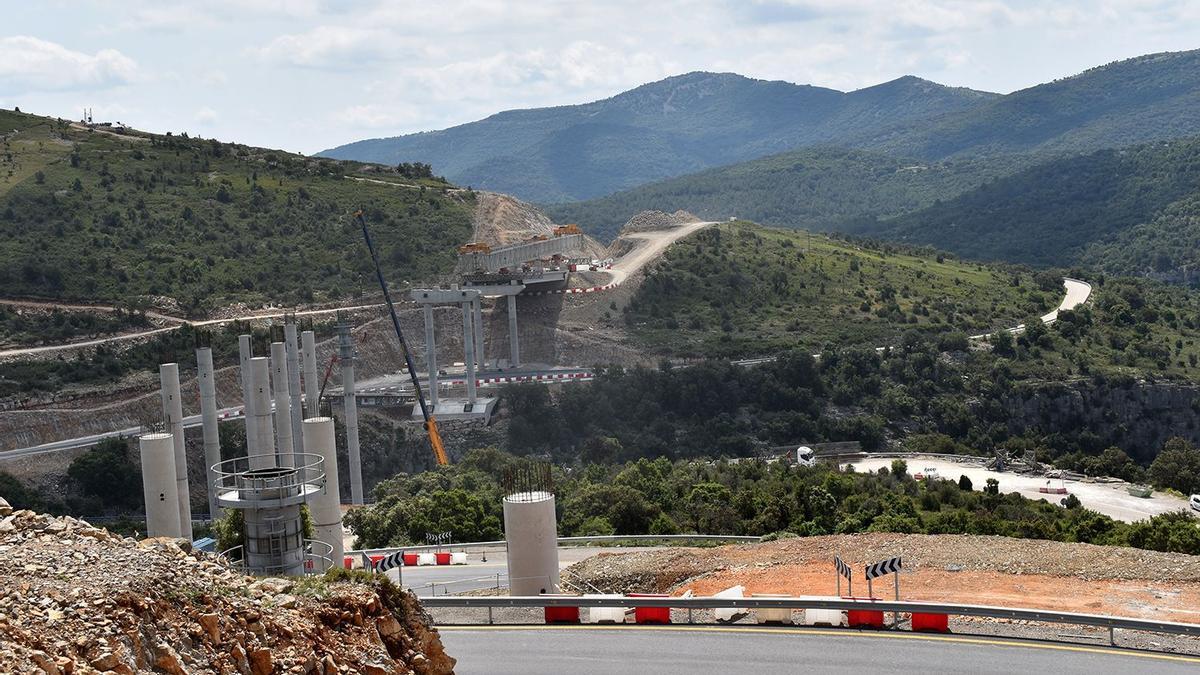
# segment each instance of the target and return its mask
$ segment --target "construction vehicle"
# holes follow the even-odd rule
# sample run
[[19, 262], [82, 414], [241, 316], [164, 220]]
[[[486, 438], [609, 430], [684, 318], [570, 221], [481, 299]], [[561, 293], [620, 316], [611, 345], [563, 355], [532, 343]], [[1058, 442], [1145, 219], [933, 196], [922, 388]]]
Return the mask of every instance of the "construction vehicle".
[[438, 428], [436, 420], [427, 405], [420, 383], [412, 356], [402, 332], [398, 318], [366, 223], [363, 210], [359, 209], [354, 215], [360, 226], [374, 265], [378, 282], [381, 288], [405, 361], [406, 366], [412, 382], [424, 421], [424, 427], [427, 432], [437, 464], [443, 466], [449, 463]]
[[555, 227], [552, 234], [556, 237], [567, 235], [582, 234], [581, 230], [577, 224], [572, 223], [561, 226]]
[[491, 252], [491, 248], [488, 244], [481, 242], [471, 242], [459, 247], [458, 250], [459, 255], [477, 254], [481, 253], [486, 254]]

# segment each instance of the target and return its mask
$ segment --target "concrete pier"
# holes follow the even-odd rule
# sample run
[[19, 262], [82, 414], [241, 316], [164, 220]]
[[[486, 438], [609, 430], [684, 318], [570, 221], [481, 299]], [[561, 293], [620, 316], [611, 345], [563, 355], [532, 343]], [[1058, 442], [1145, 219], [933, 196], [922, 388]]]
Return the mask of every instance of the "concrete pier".
[[319, 415], [319, 403], [318, 399], [320, 386], [319, 375], [317, 371], [317, 364], [315, 334], [312, 330], [301, 332], [303, 364], [303, 382], [305, 401], [305, 417], [314, 417]]
[[242, 389], [247, 453], [252, 456], [259, 453], [256, 446], [258, 435], [254, 425], [257, 418], [253, 406], [254, 398], [252, 394], [254, 386], [250, 363], [253, 357], [251, 335], [239, 335], [239, 376]]
[[509, 364], [509, 368], [516, 368], [520, 367], [520, 358], [516, 295], [507, 295], [507, 305], [510, 353]]
[[289, 378], [287, 367], [286, 347], [284, 343], [276, 342], [270, 345], [271, 354], [272, 398], [274, 402], [276, 433], [276, 465], [282, 467], [295, 467], [295, 456], [290, 405]]
[[554, 494], [546, 491], [512, 493], [503, 499], [503, 509], [510, 596], [536, 595], [543, 593], [556, 593], [560, 583]]
[[291, 426], [293, 442], [293, 454], [303, 454], [303, 443], [302, 439], [303, 427], [302, 423], [304, 418], [302, 407], [301, 376], [297, 327], [294, 321], [287, 321], [284, 330], [290, 404]]
[[436, 355], [435, 328], [433, 306], [429, 304], [423, 304], [425, 330], [426, 362], [428, 377], [429, 401], [432, 410], [436, 410], [439, 392], [438, 379], [438, 367]]
[[146, 533], [148, 537], [169, 537], [176, 538], [181, 537], [179, 501], [175, 474], [174, 445], [172, 434], [162, 433], [151, 433], [139, 437], [139, 446], [146, 516]]
[[212, 351], [210, 347], [201, 347], [196, 350], [204, 451], [205, 462], [206, 490], [210, 519], [215, 520], [220, 516], [214, 484], [212, 467], [221, 462], [220, 445], [217, 414], [216, 392]]
[[276, 466], [269, 379], [269, 360], [265, 357], [254, 357], [249, 360], [252, 383], [251, 400], [253, 400], [255, 443], [256, 452], [250, 454], [249, 465], [251, 469], [268, 469]]
[[336, 454], [334, 422], [331, 417], [313, 417], [303, 421], [304, 431], [305, 452], [312, 455], [320, 455], [324, 460], [323, 465], [326, 478], [323, 491], [312, 501], [310, 508], [314, 538], [327, 544], [332, 548], [331, 558], [335, 566], [341, 566], [344, 554], [344, 549], [339, 475]]
[[474, 355], [477, 371], [482, 371], [486, 370], [486, 362], [484, 332], [482, 314], [482, 296], [478, 296], [473, 302], [474, 342], [475, 350]]
[[464, 363], [466, 368], [465, 379], [467, 394], [468, 404], [473, 406], [476, 401], [476, 376], [473, 319], [473, 302], [469, 301], [462, 303], [464, 343]]
[[346, 431], [348, 462], [352, 504], [359, 505], [364, 504], [364, 493], [362, 477], [357, 410], [354, 379], [354, 351], [350, 325], [344, 322], [339, 324], [339, 364], [343, 389], [343, 401]]
[[178, 367], [177, 363], [169, 363], [160, 365], [161, 393], [165, 427], [173, 438], [176, 484], [177, 482], [177, 507], [179, 514], [180, 536], [192, 540], [192, 522], [188, 481], [182, 405]]

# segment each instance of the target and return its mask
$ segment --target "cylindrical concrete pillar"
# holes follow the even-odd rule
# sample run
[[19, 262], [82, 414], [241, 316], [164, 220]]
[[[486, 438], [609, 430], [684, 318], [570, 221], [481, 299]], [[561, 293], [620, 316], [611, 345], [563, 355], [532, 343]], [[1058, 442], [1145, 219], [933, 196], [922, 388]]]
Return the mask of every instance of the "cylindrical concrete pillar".
[[472, 304], [473, 308], [475, 359], [478, 371], [482, 371], [486, 370], [485, 356], [485, 347], [484, 332], [482, 314], [482, 295], [476, 297]]
[[213, 361], [211, 347], [201, 347], [196, 350], [198, 369], [198, 376], [205, 462], [206, 490], [209, 508], [209, 518], [214, 521], [220, 517], [216, 491], [213, 486], [214, 478], [212, 467], [221, 461]]
[[297, 327], [294, 322], [287, 322], [284, 329], [288, 380], [292, 437], [293, 443], [292, 450], [294, 454], [302, 454], [304, 445], [302, 440], [303, 428], [302, 422], [304, 418], [302, 407], [301, 376]]
[[513, 493], [503, 499], [503, 507], [510, 595], [522, 596], [559, 592], [559, 569], [554, 495], [546, 491]]
[[265, 357], [254, 357], [249, 360], [252, 385], [251, 397], [254, 413], [252, 428], [255, 432], [254, 446], [258, 453], [250, 455], [249, 466], [252, 469], [271, 468], [277, 466], [275, 457], [274, 434], [272, 421], [271, 396], [269, 382], [269, 360]]
[[436, 412], [439, 394], [436, 351], [435, 339], [436, 339], [433, 307], [430, 303], [423, 306], [425, 326], [426, 360], [428, 379], [429, 401], [432, 410]]
[[344, 323], [339, 325], [339, 364], [343, 389], [343, 401], [346, 431], [349, 478], [351, 490], [351, 500], [354, 505], [364, 504], [364, 491], [362, 477], [354, 368], [354, 351], [350, 326]]
[[319, 404], [318, 397], [321, 384], [318, 378], [315, 336], [314, 330], [301, 332], [303, 364], [303, 383], [305, 398], [305, 415], [310, 418], [319, 415]]
[[253, 389], [253, 376], [250, 365], [250, 361], [253, 357], [251, 335], [239, 335], [239, 374], [243, 397], [243, 416], [245, 427], [245, 435], [248, 455], [252, 456], [260, 452], [256, 447], [258, 434], [254, 426], [257, 419], [253, 406], [254, 402]]
[[333, 550], [331, 558], [336, 566], [340, 566], [344, 555], [343, 533], [339, 477], [336, 453], [334, 423], [332, 417], [313, 417], [303, 421], [305, 449], [305, 453], [319, 455], [323, 458], [326, 478], [324, 490], [316, 496], [310, 507], [314, 538], [331, 546]]
[[464, 345], [465, 380], [468, 404], [473, 405], [476, 401], [476, 374], [474, 357], [473, 320], [473, 314], [472, 303], [468, 301], [462, 304], [463, 313]]
[[281, 467], [295, 467], [295, 457], [290, 406], [289, 377], [287, 369], [286, 347], [284, 343], [276, 342], [271, 344], [272, 395], [275, 412], [277, 465]]
[[516, 295], [508, 295], [507, 298], [510, 356], [510, 368], [520, 368], [520, 358], [517, 313], [517, 300]]
[[174, 443], [172, 435], [167, 433], [154, 433], [144, 435], [139, 438], [139, 445], [146, 515], [146, 531], [148, 537], [180, 537], [180, 514], [175, 469]]
[[192, 537], [192, 526], [184, 434], [182, 403], [178, 370], [178, 363], [169, 363], [160, 365], [160, 374], [161, 394], [165, 428], [173, 435], [174, 455], [174, 466], [177, 485], [177, 508], [179, 512], [180, 536], [185, 537], [190, 541]]

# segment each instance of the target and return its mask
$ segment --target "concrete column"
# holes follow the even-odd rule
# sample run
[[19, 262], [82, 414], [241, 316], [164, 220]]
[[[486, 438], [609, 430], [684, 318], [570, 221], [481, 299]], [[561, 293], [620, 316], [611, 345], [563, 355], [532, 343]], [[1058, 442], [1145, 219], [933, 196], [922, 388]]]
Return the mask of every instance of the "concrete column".
[[434, 313], [432, 304], [423, 304], [425, 327], [426, 361], [428, 376], [429, 402], [432, 409], [436, 410], [439, 392], [438, 383], [438, 368], [436, 354]]
[[252, 380], [251, 399], [253, 403], [254, 417], [253, 428], [255, 432], [254, 448], [258, 451], [249, 458], [249, 469], [272, 468], [276, 466], [271, 404], [271, 396], [269, 382], [269, 360], [265, 357], [254, 357], [249, 360]]
[[473, 323], [473, 302], [464, 302], [462, 306], [463, 314], [464, 347], [465, 381], [468, 399], [468, 403], [472, 405], [476, 402], [476, 376], [474, 356]]
[[296, 466], [290, 405], [289, 376], [287, 368], [286, 345], [280, 342], [275, 342], [270, 345], [272, 396], [274, 402], [276, 433], [276, 464], [281, 467], [291, 467]]
[[557, 593], [559, 584], [559, 569], [554, 494], [543, 491], [515, 493], [503, 499], [504, 526], [507, 549], [507, 566], [510, 595], [516, 596], [535, 595], [542, 593]]
[[253, 395], [254, 383], [250, 365], [250, 361], [253, 357], [250, 335], [239, 335], [239, 372], [243, 397], [243, 413], [247, 450], [247, 454], [251, 456], [261, 453], [255, 446], [258, 436], [254, 425], [257, 418], [253, 406], [255, 400]]
[[332, 417], [313, 417], [303, 421], [303, 436], [305, 453], [319, 455], [324, 459], [324, 470], [326, 477], [324, 490], [311, 503], [310, 511], [315, 539], [326, 543], [334, 549], [331, 555], [334, 566], [341, 567], [344, 555], [343, 534], [339, 476], [336, 453], [334, 423]]
[[477, 366], [477, 370], [481, 371], [486, 370], [485, 355], [485, 345], [482, 314], [482, 296], [478, 296], [473, 302], [473, 316], [475, 336], [475, 359]]
[[507, 300], [508, 322], [510, 345], [510, 368], [520, 368], [519, 344], [517, 312], [517, 303], [515, 295], [508, 295]]
[[319, 403], [318, 399], [320, 386], [319, 376], [317, 370], [315, 335], [314, 331], [303, 331], [301, 334], [302, 344], [304, 392], [305, 396], [305, 412], [308, 417], [316, 417], [319, 413]]
[[341, 374], [343, 391], [343, 400], [347, 441], [348, 467], [350, 474], [351, 500], [353, 504], [360, 505], [364, 503], [356, 398], [354, 368], [354, 351], [350, 326], [342, 323], [339, 327], [339, 365]]
[[177, 487], [177, 508], [179, 512], [180, 536], [192, 540], [192, 524], [184, 436], [182, 404], [177, 363], [169, 363], [160, 365], [160, 377], [162, 402], [166, 429], [172, 434], [174, 447], [174, 464]]
[[302, 439], [303, 427], [302, 422], [304, 417], [302, 408], [301, 377], [297, 328], [295, 323], [285, 323], [285, 343], [288, 379], [288, 388], [290, 399], [291, 426], [293, 441], [293, 453], [298, 454], [303, 453], [303, 443]]
[[175, 469], [174, 443], [172, 435], [167, 433], [152, 433], [139, 437], [139, 445], [146, 515], [146, 533], [148, 537], [180, 537], [180, 514]]
[[196, 350], [197, 360], [205, 462], [206, 490], [208, 501], [210, 519], [215, 520], [219, 519], [219, 507], [217, 503], [217, 493], [213, 486], [215, 477], [211, 468], [221, 460], [217, 413], [216, 392], [214, 377], [214, 370], [211, 347], [201, 347]]

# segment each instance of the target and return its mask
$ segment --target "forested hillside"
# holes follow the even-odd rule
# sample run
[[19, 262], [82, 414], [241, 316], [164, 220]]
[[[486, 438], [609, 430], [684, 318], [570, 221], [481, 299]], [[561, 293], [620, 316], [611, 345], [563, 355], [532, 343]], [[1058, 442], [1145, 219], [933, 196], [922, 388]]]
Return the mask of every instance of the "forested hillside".
[[[193, 316], [233, 302], [296, 303], [347, 298], [373, 287], [369, 259], [350, 213], [365, 206], [388, 274], [396, 283], [429, 278], [452, 267], [455, 247], [470, 237], [473, 195], [407, 166], [407, 176], [395, 170], [366, 172], [363, 165], [182, 136], [88, 131], [54, 119], [0, 110], [0, 222], [0, 285], [4, 295], [175, 307]], [[397, 183], [393, 185], [356, 180], [347, 175]]]
[[947, 87], [910, 76], [849, 93], [786, 82], [756, 80], [729, 73], [696, 72], [646, 84], [608, 99], [580, 105], [509, 111], [454, 128], [399, 137], [358, 141], [322, 152], [324, 156], [393, 164], [403, 161], [427, 162], [459, 184], [512, 194], [527, 200], [552, 202], [591, 198], [644, 183], [805, 146], [836, 141], [908, 121], [927, 120], [946, 113], [968, 109], [994, 98], [994, 94]]
[[[930, 243], [969, 257], [1015, 261], [1043, 265], [1069, 265], [1086, 258], [1099, 263], [1102, 255], [1087, 252], [1090, 246], [1131, 246], [1103, 265], [1120, 273], [1141, 273], [1150, 265], [1168, 268], [1177, 260], [1187, 262], [1192, 254], [1180, 251], [1159, 259], [1164, 248], [1184, 244], [1174, 226], [1187, 228], [1188, 215], [1200, 190], [1200, 139], [1150, 144], [1053, 160], [989, 182], [955, 198], [868, 229], [872, 234], [917, 243]], [[1185, 200], [1160, 219], [1159, 215], [1180, 200]], [[1136, 226], [1151, 223], [1134, 234], [1124, 234]]]
[[797, 150], [637, 187], [593, 200], [550, 205], [544, 208], [559, 222], [578, 222], [596, 237], [612, 238], [629, 218], [642, 211], [683, 209], [707, 219], [722, 220], [735, 216], [768, 225], [825, 231], [855, 231], [873, 228], [875, 221], [911, 212], [976, 187], [988, 179], [1009, 172], [1014, 160], [1007, 158], [983, 160], [965, 159], [931, 162], [893, 157], [879, 153], [830, 147]]

